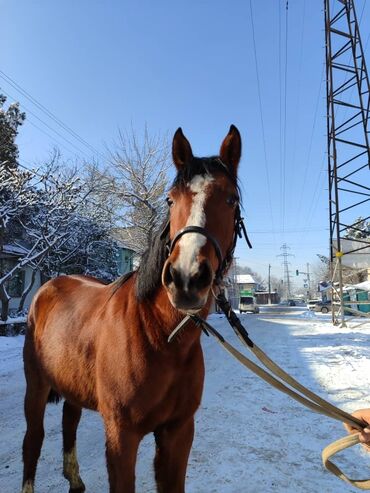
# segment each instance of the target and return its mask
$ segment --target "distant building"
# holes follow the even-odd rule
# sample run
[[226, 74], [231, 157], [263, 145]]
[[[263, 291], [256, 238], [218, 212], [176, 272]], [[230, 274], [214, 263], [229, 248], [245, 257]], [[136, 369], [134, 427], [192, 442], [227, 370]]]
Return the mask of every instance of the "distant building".
[[118, 271], [119, 275], [122, 275], [133, 270], [134, 270], [134, 266], [135, 252], [131, 249], [125, 246], [120, 246], [119, 244], [118, 249], [119, 250], [118, 257]]
[[236, 283], [238, 287], [239, 292], [242, 291], [250, 291], [253, 293], [257, 290], [258, 284], [250, 274], [240, 274], [235, 276]]
[[127, 245], [127, 235], [126, 228], [115, 228], [110, 232], [111, 236], [115, 241], [118, 247], [119, 252], [118, 255], [118, 272], [120, 276], [135, 269], [139, 266], [140, 258], [136, 251]]
[[277, 304], [280, 302], [280, 298], [277, 292], [278, 291], [270, 292], [270, 293], [266, 291], [255, 291], [254, 294], [256, 298], [257, 304], [268, 304], [270, 299], [271, 304]]

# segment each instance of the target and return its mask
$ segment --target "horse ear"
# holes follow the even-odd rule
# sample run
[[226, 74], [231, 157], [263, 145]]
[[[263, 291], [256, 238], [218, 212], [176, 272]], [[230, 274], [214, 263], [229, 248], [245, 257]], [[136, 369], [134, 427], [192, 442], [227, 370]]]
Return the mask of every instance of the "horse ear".
[[174, 135], [172, 147], [172, 154], [174, 163], [177, 169], [179, 170], [186, 165], [193, 159], [193, 155], [190, 143], [189, 142], [184, 135], [181, 128], [178, 128]]
[[222, 144], [220, 150], [220, 157], [223, 163], [227, 165], [231, 170], [235, 174], [236, 174], [241, 155], [241, 137], [239, 132], [237, 128], [233, 125], [231, 125], [229, 131]]

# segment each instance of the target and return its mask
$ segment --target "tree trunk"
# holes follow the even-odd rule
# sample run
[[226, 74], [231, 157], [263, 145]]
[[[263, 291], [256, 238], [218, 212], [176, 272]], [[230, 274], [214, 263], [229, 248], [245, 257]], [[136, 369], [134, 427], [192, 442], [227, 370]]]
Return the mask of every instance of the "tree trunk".
[[19, 313], [23, 311], [25, 302], [27, 296], [31, 290], [34, 284], [36, 277], [37, 271], [38, 270], [34, 269], [32, 271], [31, 279], [28, 285], [23, 292], [19, 303], [18, 310]]
[[1, 308], [1, 312], [0, 317], [2, 321], [6, 321], [8, 317], [9, 313], [9, 303], [10, 299], [8, 295], [7, 294], [4, 284], [3, 284], [1, 285], [0, 286], [0, 294]]

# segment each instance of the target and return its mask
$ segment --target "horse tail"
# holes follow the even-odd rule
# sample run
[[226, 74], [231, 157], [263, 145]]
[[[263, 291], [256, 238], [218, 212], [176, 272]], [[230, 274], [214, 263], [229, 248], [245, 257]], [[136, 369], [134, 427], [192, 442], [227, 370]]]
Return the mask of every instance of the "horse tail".
[[52, 389], [51, 389], [48, 396], [47, 401], [49, 403], [53, 403], [58, 404], [62, 398], [60, 394], [59, 394], [55, 391]]

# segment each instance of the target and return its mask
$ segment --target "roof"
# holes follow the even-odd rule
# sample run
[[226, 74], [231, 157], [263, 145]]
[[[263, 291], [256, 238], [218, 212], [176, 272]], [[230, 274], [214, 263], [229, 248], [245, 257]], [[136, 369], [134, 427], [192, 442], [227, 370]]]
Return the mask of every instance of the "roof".
[[236, 276], [236, 280], [237, 284], [256, 284], [256, 282], [250, 274], [242, 274]]
[[356, 289], [370, 292], [370, 281], [365, 281], [360, 283], [349, 285], [345, 285], [343, 289], [346, 290], [351, 290]]

